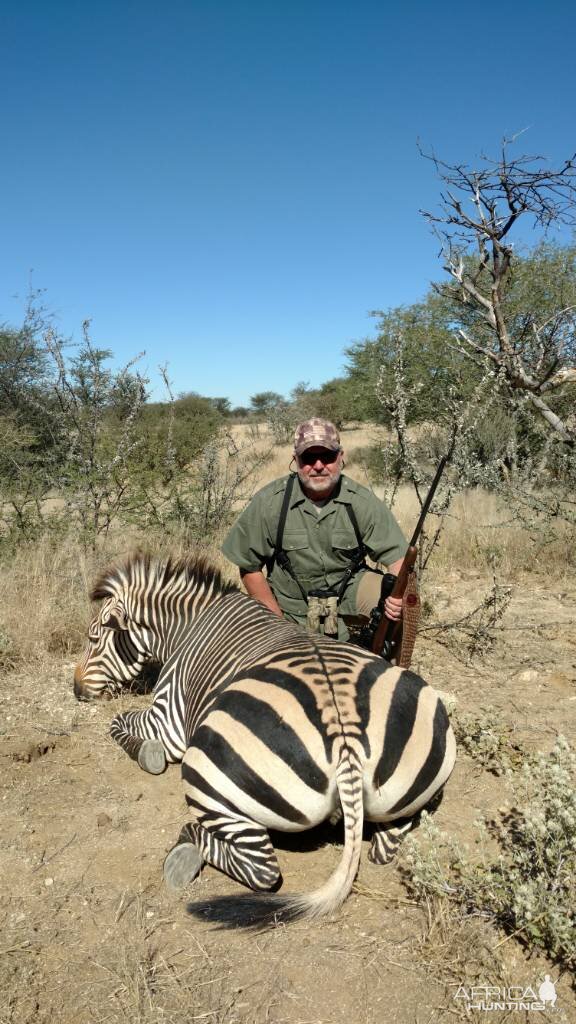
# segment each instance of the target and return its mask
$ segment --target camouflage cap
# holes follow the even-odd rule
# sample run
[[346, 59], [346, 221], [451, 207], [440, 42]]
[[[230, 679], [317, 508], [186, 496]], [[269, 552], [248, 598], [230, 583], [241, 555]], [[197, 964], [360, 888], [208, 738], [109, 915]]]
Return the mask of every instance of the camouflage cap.
[[329, 421], [319, 418], [312, 418], [299, 425], [296, 429], [294, 437], [294, 450], [297, 455], [301, 455], [305, 450], [316, 446], [325, 448], [334, 451], [340, 450], [340, 437], [335, 425]]

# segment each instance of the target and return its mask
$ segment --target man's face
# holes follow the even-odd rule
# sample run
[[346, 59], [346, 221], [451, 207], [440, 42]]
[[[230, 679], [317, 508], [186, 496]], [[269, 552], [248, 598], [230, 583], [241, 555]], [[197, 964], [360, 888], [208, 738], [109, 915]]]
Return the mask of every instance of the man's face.
[[312, 498], [321, 500], [330, 496], [341, 476], [343, 455], [342, 451], [335, 452], [317, 445], [306, 450], [296, 458], [299, 479], [305, 492]]

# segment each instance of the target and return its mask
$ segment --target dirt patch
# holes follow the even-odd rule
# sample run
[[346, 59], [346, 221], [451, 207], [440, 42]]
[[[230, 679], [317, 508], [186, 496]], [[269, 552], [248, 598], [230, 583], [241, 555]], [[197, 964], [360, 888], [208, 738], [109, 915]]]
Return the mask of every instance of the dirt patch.
[[[195, 1020], [226, 1024], [402, 1024], [487, 1019], [487, 1013], [466, 1012], [455, 996], [460, 985], [483, 984], [539, 986], [547, 972], [557, 984], [557, 1007], [541, 1015], [576, 1022], [576, 1003], [569, 979], [540, 957], [528, 958], [516, 939], [501, 935], [480, 919], [464, 920], [457, 930], [408, 898], [397, 864], [384, 869], [368, 863], [366, 844], [355, 890], [335, 919], [279, 927], [262, 934], [219, 931], [186, 915], [186, 901], [241, 890], [236, 884], [209, 867], [185, 895], [167, 893], [161, 879], [161, 863], [186, 817], [177, 767], [156, 778], [144, 774], [107, 738], [110, 719], [119, 708], [140, 705], [149, 698], [132, 695], [101, 705], [78, 704], [72, 696], [70, 663], [52, 663], [32, 678], [20, 670], [4, 677], [2, 732], [0, 736], [2, 833], [0, 1024], [104, 1024], [181, 1024]], [[518, 741], [532, 749], [550, 749], [558, 732], [576, 741], [576, 590], [563, 586], [561, 596], [552, 589], [516, 588], [497, 643], [481, 666], [462, 665], [440, 645], [421, 639], [413, 666], [441, 690], [451, 692], [462, 709], [471, 712], [486, 704], [497, 707]], [[462, 842], [475, 843], [474, 819], [502, 804], [505, 783], [462, 755], [435, 819]], [[308, 890], [326, 879], [340, 858], [340, 827], [327, 827], [298, 837], [274, 836], [287, 891]], [[472, 606], [484, 584], [469, 575], [450, 581], [449, 613]], [[489, 1020], [533, 1020], [535, 1013], [493, 1014]]]
[[22, 739], [11, 739], [0, 743], [0, 758], [8, 758], [12, 760], [28, 763], [38, 760], [55, 750], [57, 747], [69, 745], [69, 735], [56, 735], [43, 737], [22, 742]]

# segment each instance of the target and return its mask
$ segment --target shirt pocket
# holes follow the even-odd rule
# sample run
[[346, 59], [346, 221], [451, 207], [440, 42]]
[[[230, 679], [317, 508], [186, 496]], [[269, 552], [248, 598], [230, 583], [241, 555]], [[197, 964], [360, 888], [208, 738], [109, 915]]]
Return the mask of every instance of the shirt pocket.
[[293, 530], [285, 532], [282, 542], [283, 549], [288, 553], [293, 551], [297, 551], [305, 549], [309, 547], [309, 541], [307, 533], [303, 530], [299, 531], [294, 531]]
[[353, 533], [340, 529], [333, 532], [331, 540], [333, 549], [343, 556], [350, 558], [357, 552], [358, 544], [356, 537]]

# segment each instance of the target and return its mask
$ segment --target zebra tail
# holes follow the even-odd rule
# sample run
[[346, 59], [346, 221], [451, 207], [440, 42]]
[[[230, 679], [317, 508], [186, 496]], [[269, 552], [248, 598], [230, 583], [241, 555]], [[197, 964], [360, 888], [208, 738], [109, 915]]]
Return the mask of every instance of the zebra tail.
[[344, 847], [340, 861], [336, 869], [323, 885], [310, 893], [301, 893], [272, 895], [265, 893], [247, 893], [236, 896], [226, 896], [195, 902], [188, 905], [187, 910], [193, 916], [218, 925], [223, 928], [239, 927], [249, 929], [260, 929], [283, 923], [305, 919], [313, 919], [330, 914], [339, 908], [350, 893], [360, 862], [363, 825], [362, 771], [347, 758], [341, 761], [337, 771], [336, 780], [343, 811], [344, 827]]

